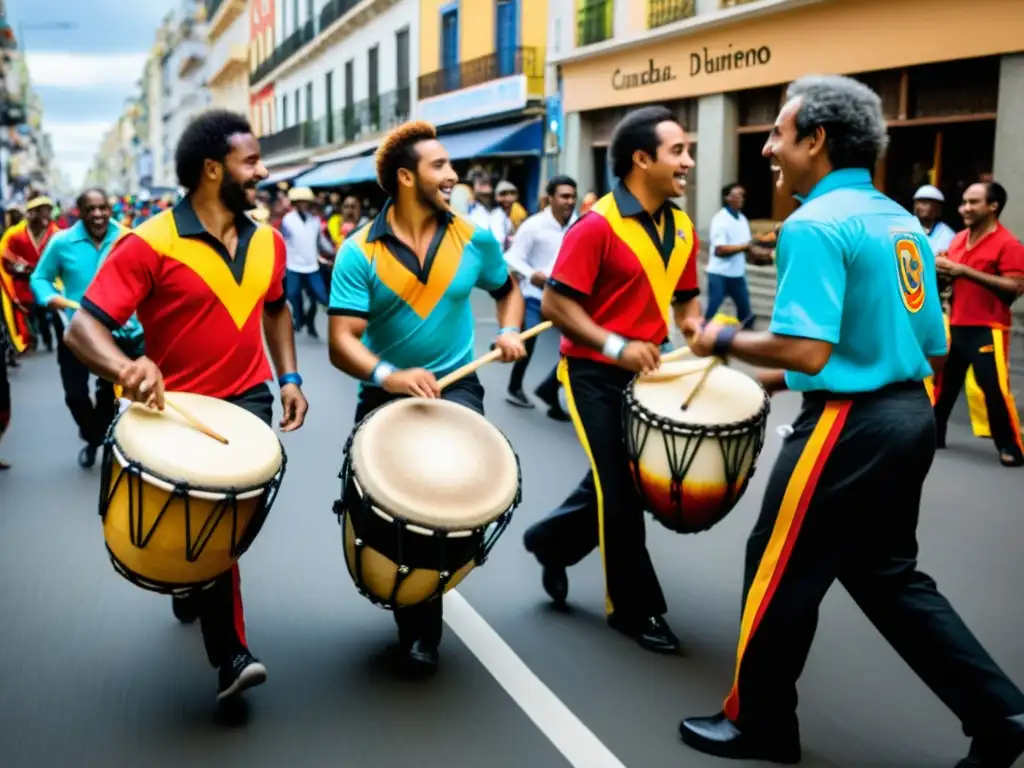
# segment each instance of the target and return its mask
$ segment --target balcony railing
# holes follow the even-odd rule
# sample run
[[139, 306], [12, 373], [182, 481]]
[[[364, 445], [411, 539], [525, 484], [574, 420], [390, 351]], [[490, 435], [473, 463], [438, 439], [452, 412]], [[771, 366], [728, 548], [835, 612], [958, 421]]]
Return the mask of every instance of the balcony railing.
[[576, 42], [577, 46], [584, 46], [594, 44], [611, 38], [613, 34], [613, 0], [582, 0], [577, 11], [577, 29]]
[[319, 28], [324, 31], [332, 24], [354, 8], [359, 4], [360, 0], [328, 0], [327, 4], [321, 9], [319, 20]]
[[314, 39], [317, 29], [314, 19], [309, 19], [299, 28], [290, 35], [258, 66], [251, 72], [251, 82], [256, 83], [264, 79], [276, 69], [297, 53], [308, 43]]
[[526, 75], [530, 81], [531, 92], [543, 83], [544, 69], [543, 57], [535, 47], [503, 49], [485, 56], [463, 62], [456, 67], [438, 70], [420, 76], [418, 81], [419, 98], [423, 99], [455, 91], [513, 75]]
[[345, 144], [368, 139], [407, 121], [411, 115], [411, 95], [408, 87], [391, 91], [374, 98], [366, 99], [344, 107], [340, 110], [316, 120], [301, 123], [260, 138], [262, 153], [267, 156], [302, 150], [311, 150], [335, 144]]
[[693, 17], [695, 13], [695, 0], [648, 0], [648, 11], [647, 18], [648, 28], [654, 28]]

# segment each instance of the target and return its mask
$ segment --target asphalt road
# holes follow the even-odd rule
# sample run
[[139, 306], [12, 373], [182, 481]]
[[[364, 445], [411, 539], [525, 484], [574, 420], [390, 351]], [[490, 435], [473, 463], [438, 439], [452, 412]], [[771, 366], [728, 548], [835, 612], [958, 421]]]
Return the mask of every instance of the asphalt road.
[[[392, 674], [386, 650], [394, 640], [393, 621], [356, 593], [345, 571], [337, 523], [331, 512], [342, 448], [351, 426], [356, 384], [329, 368], [324, 342], [302, 338], [299, 355], [312, 408], [306, 428], [283, 439], [291, 459], [281, 497], [259, 539], [242, 562], [249, 641], [271, 673], [268, 684], [250, 693], [246, 716], [228, 721], [213, 715], [215, 676], [207, 665], [197, 627], [176, 624], [166, 599], [136, 589], [116, 575], [106, 559], [96, 507], [98, 473], [77, 468], [78, 440], [65, 408], [53, 356], [32, 358], [13, 376], [15, 420], [0, 449], [15, 468], [0, 475], [0, 767], [5, 768], [104, 766], [355, 766], [359, 768], [564, 768], [571, 764], [529, 717], [540, 708], [528, 697], [524, 711], [455, 632], [446, 629], [441, 674], [426, 683], [408, 683]], [[743, 549], [778, 442], [774, 428], [792, 419], [799, 401], [789, 393], [776, 398], [761, 470], [738, 509], [717, 528], [698, 537], [680, 537], [650, 526], [648, 539], [670, 604], [669, 620], [686, 647], [678, 659], [651, 655], [604, 626], [599, 559], [594, 555], [571, 572], [571, 614], [550, 611], [539, 583], [539, 569], [520, 544], [523, 530], [562, 500], [586, 467], [570, 426], [507, 405], [502, 399], [507, 370], [492, 365], [482, 371], [490, 419], [510, 437], [522, 461], [525, 501], [486, 566], [473, 574], [458, 590], [525, 664], [626, 767], [723, 766], [680, 745], [675, 729], [681, 716], [716, 712], [730, 682], [739, 616]], [[805, 766], [951, 766], [968, 748], [957, 722], [889, 649], [840, 588], [828, 595], [814, 648], [800, 686]], [[998, 467], [992, 446], [972, 438], [961, 420], [952, 430], [950, 450], [940, 455], [927, 483], [921, 531], [922, 562], [1011, 676], [1024, 683], [1024, 613], [1020, 606], [1023, 473]], [[554, 361], [556, 337], [546, 335], [526, 381], [536, 383]], [[482, 323], [479, 336], [484, 342], [495, 328]]]

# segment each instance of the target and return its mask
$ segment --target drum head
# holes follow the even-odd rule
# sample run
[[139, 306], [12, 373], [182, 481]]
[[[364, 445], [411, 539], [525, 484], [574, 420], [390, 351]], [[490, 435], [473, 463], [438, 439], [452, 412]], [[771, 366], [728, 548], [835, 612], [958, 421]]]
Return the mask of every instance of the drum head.
[[158, 412], [136, 403], [120, 415], [114, 427], [114, 437], [125, 458], [140, 464], [143, 470], [174, 483], [185, 483], [194, 488], [222, 490], [258, 487], [270, 481], [280, 469], [282, 462], [281, 445], [272, 429], [256, 416], [240, 407], [219, 399], [193, 394], [176, 392], [166, 394], [169, 400], [181, 406], [197, 419], [228, 439], [229, 445], [225, 445], [191, 427], [184, 418], [171, 408]]
[[365, 495], [386, 512], [406, 519], [410, 522], [434, 529], [451, 531], [470, 530], [491, 523], [512, 506], [519, 489], [518, 463], [515, 454], [503, 434], [482, 416], [466, 407], [446, 401], [407, 398], [391, 402], [376, 411], [358, 428], [351, 450], [353, 469]]
[[[659, 375], [649, 381], [640, 376], [634, 381], [633, 394], [638, 406], [652, 414], [676, 423], [713, 426], [730, 424], [756, 418], [765, 407], [765, 392], [758, 382], [746, 374], [723, 365], [717, 365], [710, 373], [702, 389], [693, 399], [685, 411], [680, 408], [702, 377], [701, 371], [711, 363], [709, 359], [669, 362], [659, 369]], [[672, 378], [664, 378], [660, 375], [670, 373], [688, 374]]]

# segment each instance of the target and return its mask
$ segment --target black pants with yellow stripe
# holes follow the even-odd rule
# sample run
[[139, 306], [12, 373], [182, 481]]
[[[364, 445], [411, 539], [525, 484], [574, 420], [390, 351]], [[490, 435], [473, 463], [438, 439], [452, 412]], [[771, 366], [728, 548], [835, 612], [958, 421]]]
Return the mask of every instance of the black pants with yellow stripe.
[[918, 675], [961, 720], [969, 734], [999, 718], [1024, 713], [1024, 694], [1005, 676], [928, 576], [917, 569], [917, 529], [923, 484], [935, 454], [935, 424], [930, 402], [921, 383], [897, 385], [849, 400], [808, 394], [791, 436], [787, 438], [769, 478], [761, 513], [747, 543], [745, 596], [734, 685], [725, 702], [725, 715], [744, 728], [787, 726], [795, 719], [798, 681], [816, 630], [819, 606], [833, 582], [838, 580], [883, 636]]
[[559, 379], [564, 386], [570, 415], [592, 468], [565, 502], [547, 518], [528, 529], [524, 538], [525, 545], [545, 566], [566, 567], [576, 564], [598, 547], [602, 553], [606, 587], [606, 610], [628, 620], [664, 614], [668, 609], [645, 543], [644, 509], [629, 468], [623, 435], [622, 413], [624, 393], [634, 374], [610, 364], [579, 358], [563, 358], [559, 365]]
[[963, 387], [968, 369], [973, 366], [976, 380], [984, 395], [991, 434], [998, 451], [1019, 460], [1024, 460], [1024, 447], [1018, 415], [1010, 393], [1008, 343], [1009, 335], [1008, 331], [979, 326], [952, 326], [950, 330], [950, 352], [937, 385], [935, 412], [938, 429], [938, 445], [944, 445], [948, 420]]

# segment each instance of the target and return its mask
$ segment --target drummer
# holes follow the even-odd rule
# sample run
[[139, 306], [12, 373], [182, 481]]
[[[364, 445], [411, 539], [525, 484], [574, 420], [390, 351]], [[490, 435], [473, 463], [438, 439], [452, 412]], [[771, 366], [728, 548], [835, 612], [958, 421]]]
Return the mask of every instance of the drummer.
[[690, 218], [670, 201], [684, 195], [688, 173], [694, 166], [686, 133], [668, 108], [646, 107], [629, 113], [614, 130], [609, 152], [617, 185], [567, 232], [542, 299], [543, 312], [564, 334], [559, 374], [576, 430], [592, 468], [559, 509], [526, 532], [523, 543], [543, 565], [542, 584], [556, 604], [564, 603], [569, 589], [565, 570], [599, 546], [604, 564], [608, 623], [650, 651], [675, 653], [680, 644], [663, 617], [667, 606], [646, 546], [642, 504], [629, 470], [622, 428], [623, 393], [635, 374], [658, 367], [661, 344], [668, 342], [670, 314], [678, 321], [701, 314], [697, 281], [698, 240]]
[[[175, 157], [178, 180], [188, 193], [176, 206], [153, 217], [117, 243], [86, 292], [65, 336], [68, 346], [96, 375], [122, 385], [125, 397], [163, 409], [165, 389], [226, 399], [271, 423], [274, 398], [266, 381], [272, 377], [264, 346], [264, 336], [277, 371], [284, 414], [279, 427], [287, 433], [302, 426], [307, 408], [296, 366], [293, 326], [283, 296], [286, 245], [274, 228], [254, 223], [245, 212], [254, 207], [257, 184], [267, 176], [256, 137], [244, 116], [223, 110], [210, 110], [189, 123], [178, 144]], [[266, 679], [266, 668], [248, 651], [237, 565], [207, 589], [187, 599], [173, 599], [174, 615], [187, 624], [199, 617], [209, 662], [219, 670], [218, 701], [229, 699]], [[146, 355], [132, 362], [111, 336], [136, 312], [146, 334]]]
[[838, 76], [807, 77], [793, 83], [763, 151], [775, 168], [778, 190], [799, 196], [803, 206], [784, 223], [778, 242], [778, 294], [769, 331], [759, 333], [690, 320], [685, 333], [698, 356], [727, 354], [766, 369], [760, 377], [770, 392], [787, 388], [804, 392], [803, 408], [771, 471], [761, 511], [747, 544], [746, 591], [733, 685], [720, 714], [684, 720], [679, 727], [684, 742], [702, 752], [720, 757], [794, 763], [801, 759], [796, 687], [815, 634], [820, 602], [837, 579], [897, 652], [954, 713], [974, 742], [961, 767], [1009, 768], [1024, 751], [1024, 694], [1007, 678], [927, 575], [918, 570], [917, 530], [923, 486], [935, 453], [935, 420], [922, 382], [946, 355], [947, 345], [932, 250], [916, 218], [872, 186], [872, 174], [887, 142], [881, 98], [858, 81]]
[[[378, 406], [404, 396], [448, 399], [483, 414], [483, 389], [475, 373], [440, 391], [437, 379], [474, 359], [474, 319], [469, 299], [474, 286], [488, 291], [496, 301], [499, 330], [494, 342], [506, 363], [524, 358], [527, 351], [518, 336], [524, 318], [524, 299], [510, 274], [495, 236], [451, 212], [448, 202], [458, 178], [432, 124], [416, 120], [396, 128], [383, 141], [376, 154], [377, 182], [389, 197], [377, 217], [347, 237], [336, 260], [330, 294], [330, 353], [333, 364], [344, 372], [363, 381], [355, 414], [356, 424]], [[442, 629], [442, 600], [438, 599], [395, 611], [404, 668], [415, 676], [429, 675], [437, 670]]]

